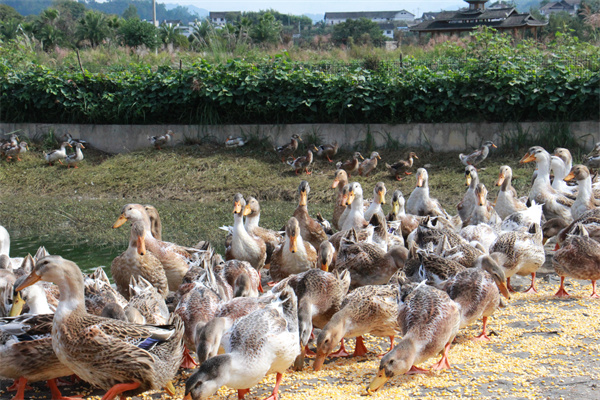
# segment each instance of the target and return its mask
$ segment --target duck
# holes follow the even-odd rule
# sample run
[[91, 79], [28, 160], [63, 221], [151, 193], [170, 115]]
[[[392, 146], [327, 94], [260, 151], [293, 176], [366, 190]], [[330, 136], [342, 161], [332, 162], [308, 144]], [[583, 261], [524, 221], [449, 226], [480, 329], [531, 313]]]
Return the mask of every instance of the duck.
[[52, 347], [60, 362], [85, 381], [107, 391], [104, 399], [112, 399], [118, 395], [132, 396], [150, 390], [159, 390], [170, 384], [178, 370], [183, 353], [183, 325], [179, 317], [174, 317], [171, 324], [160, 326], [138, 325], [91, 315], [85, 309], [83, 276], [76, 263], [55, 255], [51, 255], [42, 258], [36, 262], [34, 270], [16, 290], [21, 290], [41, 280], [57, 284], [60, 292], [60, 301], [52, 322]]
[[564, 181], [569, 181], [576, 178], [578, 185], [578, 190], [576, 199], [571, 207], [571, 214], [574, 221], [585, 213], [596, 208], [593, 189], [592, 188], [592, 180], [589, 169], [585, 166], [580, 164], [574, 166], [566, 177], [564, 177]]
[[260, 274], [253, 268], [251, 264], [245, 261], [235, 260], [230, 260], [228, 261], [222, 262], [214, 266], [214, 274], [220, 276], [222, 281], [227, 282], [227, 284], [231, 286], [233, 297], [258, 297], [259, 293], [263, 291], [260, 280]]
[[360, 183], [356, 182], [349, 183], [348, 195], [346, 201], [346, 207], [350, 206], [350, 210], [344, 220], [342, 227], [342, 231], [347, 231], [353, 228], [356, 229], [364, 229], [368, 224], [365, 218], [363, 202], [363, 191]]
[[27, 142], [23, 141], [18, 144], [19, 145], [9, 147], [4, 150], [4, 154], [5, 154], [7, 160], [11, 160], [15, 156], [17, 161], [22, 161], [20, 157], [20, 155], [25, 153], [29, 150]]
[[[334, 314], [318, 335], [317, 340], [317, 353], [313, 366], [314, 371], [320, 371], [327, 356], [349, 356], [341, 339], [357, 337], [353, 357], [363, 356], [369, 353], [361, 336], [368, 333], [372, 335], [391, 338], [391, 347], [393, 347], [393, 337], [399, 334], [400, 330], [397, 318], [398, 314], [397, 285], [368, 285], [356, 289], [347, 294], [342, 303], [339, 311]], [[341, 341], [341, 346], [338, 352], [331, 354], [334, 349]]]
[[[116, 290], [112, 286], [108, 277], [102, 267], [97, 267], [92, 273], [84, 275], [84, 287], [85, 307], [88, 313], [99, 316], [107, 304], [112, 303], [116, 303], [121, 307], [125, 308], [127, 304], [127, 300]], [[50, 301], [52, 293], [46, 295]], [[56, 288], [56, 285], [50, 285], [51, 288]], [[56, 297], [60, 297], [59, 293]]]
[[429, 284], [434, 285], [446, 280], [465, 270], [467, 268], [457, 261], [432, 253], [422, 249], [417, 249], [417, 258], [410, 261], [404, 270], [406, 277], [416, 283], [425, 280]]
[[323, 144], [317, 147], [318, 146], [313, 146], [314, 150], [318, 157], [325, 158], [330, 162], [333, 162], [332, 159], [337, 153], [339, 148], [339, 145], [337, 141], [332, 142], [334, 143], [328, 144]]
[[193, 400], [207, 399], [215, 393], [220, 387], [225, 386], [238, 390], [238, 398], [242, 400], [249, 389], [259, 383], [267, 374], [276, 373], [276, 383], [270, 399], [277, 399], [280, 385], [284, 373], [300, 353], [296, 296], [291, 288], [284, 288], [269, 306], [255, 311], [237, 320], [233, 325], [225, 345], [226, 353], [208, 359], [187, 379], [184, 399]]
[[12, 313], [13, 317], [0, 319], [0, 356], [3, 361], [0, 366], [0, 378], [14, 380], [14, 384], [7, 390], [16, 389], [16, 394], [12, 400], [24, 400], [28, 382], [46, 381], [51, 391], [53, 400], [73, 400], [75, 398], [63, 397], [57, 385], [57, 378], [73, 375], [73, 371], [59, 360], [53, 349], [51, 335], [54, 315], [49, 313], [39, 314], [27, 314], [19, 316], [23, 302], [17, 302], [13, 307]]
[[495, 186], [499, 186], [500, 188], [494, 207], [499, 216], [503, 220], [513, 213], [527, 209], [527, 205], [518, 199], [517, 194], [512, 185], [512, 169], [506, 165], [500, 166], [500, 171], [498, 179], [495, 184]]
[[327, 272], [320, 269], [312, 269], [298, 275], [295, 280], [294, 291], [298, 299], [298, 317], [301, 352], [294, 363], [294, 370], [302, 370], [304, 366], [304, 358], [308, 351], [308, 343], [314, 328], [321, 329], [330, 321], [334, 314], [338, 312], [350, 286], [350, 274], [346, 271], [339, 273], [337, 271], [333, 273]]
[[155, 255], [161, 262], [167, 278], [170, 291], [177, 291], [185, 275], [189, 269], [188, 261], [192, 256], [190, 249], [167, 242], [160, 241], [153, 237], [151, 233], [151, 224], [150, 219], [143, 205], [130, 203], [123, 206], [119, 217], [112, 227], [114, 229], [118, 228], [128, 221], [134, 222], [139, 221], [143, 222], [145, 235], [144, 242], [146, 249]]
[[300, 227], [298, 221], [295, 217], [291, 217], [285, 227], [285, 242], [274, 251], [269, 271], [271, 278], [275, 281], [279, 281], [290, 275], [301, 273], [315, 267], [317, 260], [317, 253], [314, 247], [308, 242], [305, 243], [300, 233]]
[[471, 165], [475, 166], [485, 160], [488, 156], [489, 152], [490, 147], [498, 148], [492, 141], [485, 141], [479, 149], [467, 155], [460, 153], [459, 156], [460, 161], [466, 166]]
[[299, 142], [303, 141], [300, 136], [296, 134], [293, 134], [290, 139], [290, 143], [274, 148], [274, 150], [281, 159], [282, 163], [285, 163], [288, 157], [293, 157], [295, 151], [297, 150]]
[[441, 353], [442, 357], [439, 362], [432, 366], [432, 370], [437, 370], [449, 368], [448, 353], [452, 342], [458, 331], [460, 323], [460, 306], [448, 296], [446, 292], [429, 286], [421, 284], [404, 296], [400, 293], [397, 320], [402, 333], [402, 340], [386, 355], [381, 359], [378, 372], [367, 388], [369, 394], [379, 390], [388, 380], [396, 375], [407, 374], [426, 373], [430, 371], [415, 366]]
[[588, 166], [590, 168], [600, 168], [600, 142], [597, 142], [591, 152], [586, 155], [583, 160], [584, 165]]
[[292, 166], [295, 171], [295, 174], [298, 175], [300, 170], [304, 169], [305, 173], [308, 175], [312, 174], [312, 171], [309, 171], [308, 168], [313, 162], [313, 154], [311, 150], [307, 150], [307, 155], [299, 157], [287, 163]]
[[344, 189], [348, 182], [348, 175], [346, 171], [342, 169], [337, 169], [335, 172], [334, 179], [331, 186], [332, 189], [337, 188], [337, 192], [336, 199], [334, 206], [333, 214], [331, 222], [332, 222], [334, 228], [340, 230], [340, 223], [339, 225], [340, 218], [346, 208], [344, 196]]
[[260, 205], [257, 199], [251, 196], [247, 200], [243, 213], [245, 220], [244, 227], [249, 234], [260, 238], [265, 242], [266, 248], [266, 255], [265, 264], [270, 264], [272, 255], [275, 250], [283, 241], [283, 236], [277, 231], [265, 228], [259, 226], [261, 209], [260, 211]]
[[151, 226], [150, 231], [153, 237], [158, 241], [162, 241], [162, 224], [160, 216], [157, 209], [153, 206], [148, 204], [143, 206], [149, 218]]
[[400, 225], [402, 236], [406, 239], [410, 233], [414, 231], [418, 226], [422, 218], [413, 215], [407, 214], [405, 210], [405, 199], [401, 190], [397, 189], [392, 194], [391, 204], [392, 208], [386, 217], [386, 220], [390, 223], [398, 221]]
[[266, 259], [266, 243], [260, 238], [247, 232], [244, 226], [243, 219], [243, 211], [246, 204], [242, 195], [238, 193], [234, 197], [234, 207], [233, 211], [234, 217], [234, 222], [231, 245], [226, 248], [225, 259], [230, 260], [234, 259], [249, 262], [258, 272], [264, 267]]
[[161, 325], [166, 325], [169, 321], [169, 312], [163, 296], [152, 283], [141, 276], [138, 277], [132, 276], [129, 288], [130, 289], [129, 302], [123, 311], [127, 314], [128, 308], [135, 308], [144, 318], [144, 324]]
[[551, 185], [556, 191], [566, 197], [574, 200], [577, 193], [577, 188], [572, 186], [568, 186], [564, 179], [568, 174], [571, 170], [571, 168], [567, 166], [563, 159], [555, 155], [551, 155], [551, 170], [553, 173], [553, 179]]
[[596, 282], [600, 277], [600, 243], [589, 237], [587, 232], [583, 225], [578, 224], [578, 230], [581, 235], [568, 235], [566, 239], [562, 243], [560, 248], [553, 254], [553, 265], [556, 272], [561, 278], [560, 288], [554, 296], [561, 297], [567, 297], [569, 296], [564, 287], [564, 281], [567, 276], [576, 279], [580, 279], [591, 280], [592, 286], [592, 293], [590, 297], [595, 298], [600, 298], [596, 291]]
[[359, 169], [360, 163], [359, 159], [364, 161], [364, 158], [360, 152], [354, 152], [352, 158], [343, 162], [339, 162], [335, 165], [337, 169], [342, 169], [346, 171], [349, 177], [358, 173]]
[[542, 225], [544, 219], [543, 210], [543, 204], [538, 204], [532, 199], [531, 205], [524, 210], [516, 211], [505, 218], [500, 225], [500, 231], [526, 231], [530, 228], [531, 224], [536, 223]]
[[371, 153], [370, 158], [364, 160], [364, 161], [360, 163], [358, 170], [359, 175], [362, 176], [369, 176], [370, 173], [376, 169], [377, 165], [377, 160], [381, 158], [378, 152], [375, 151]]
[[498, 253], [490, 255], [484, 254], [479, 256], [472, 267], [462, 271], [436, 286], [439, 289], [443, 290], [456, 302], [460, 305], [460, 329], [468, 326], [480, 318], [483, 324], [482, 333], [472, 340], [490, 340], [486, 333], [487, 320], [501, 304], [500, 294], [507, 299], [511, 297], [506, 286], [506, 277], [497, 260], [501, 260], [502, 256]]
[[460, 217], [464, 224], [470, 216], [477, 203], [477, 198], [475, 194], [475, 189], [479, 183], [479, 179], [478, 174], [476, 168], [471, 165], [465, 166], [465, 173], [466, 185], [468, 188], [460, 203], [457, 206], [457, 210]]
[[562, 226], [566, 226], [557, 233], [557, 247], [567, 238], [569, 234], [578, 234], [579, 225], [584, 228], [590, 238], [600, 242], [600, 208], [596, 208], [587, 212], [586, 212], [577, 219], [569, 224], [563, 220], [550, 220], [555, 222], [553, 228], [557, 230]]
[[463, 223], [463, 227], [469, 225], [476, 225], [483, 223], [493, 226], [500, 226], [501, 220], [491, 204], [487, 200], [487, 196], [488, 192], [484, 184], [480, 183], [475, 187], [475, 195], [477, 202], [468, 219]]
[[373, 193], [373, 198], [371, 203], [368, 208], [364, 212], [364, 220], [369, 221], [374, 214], [379, 214], [385, 222], [386, 217], [382, 209], [382, 204], [386, 204], [385, 198], [387, 191], [384, 182], [379, 182], [374, 186]]
[[532, 292], [537, 293], [535, 282], [536, 271], [542, 266], [545, 261], [545, 251], [542, 243], [543, 237], [541, 228], [538, 223], [533, 223], [528, 232], [509, 232], [501, 233], [489, 249], [489, 253], [493, 253], [497, 252], [504, 255], [502, 265], [507, 281], [507, 286], [510, 290], [514, 291], [510, 286], [510, 279], [515, 273], [522, 276], [531, 275], [531, 285], [524, 293], [528, 293]]
[[559, 193], [550, 186], [550, 155], [541, 146], [533, 146], [528, 151], [521, 159], [519, 163], [526, 163], [536, 161], [538, 173], [530, 192], [529, 199], [534, 200], [539, 204], [543, 204], [543, 208], [546, 219], [550, 219], [558, 217], [567, 220], [572, 220], [570, 209], [573, 202]]
[[147, 251], [145, 245], [146, 231], [142, 221], [136, 221], [131, 224], [131, 232], [128, 249], [113, 260], [111, 264], [111, 273], [117, 289], [119, 293], [129, 300], [130, 292], [130, 282], [132, 278], [142, 277], [155, 287], [160, 295], [164, 298], [167, 297], [169, 290], [168, 280], [160, 260], [152, 253]]
[[297, 219], [300, 227], [300, 232], [303, 240], [311, 244], [314, 248], [318, 248], [323, 240], [327, 240], [328, 238], [322, 226], [314, 219], [309, 215], [307, 206], [308, 200], [308, 196], [310, 192], [310, 186], [307, 181], [303, 180], [298, 187], [299, 201], [298, 205], [293, 214], [293, 217]]
[[397, 246], [391, 247], [387, 252], [383, 251], [379, 246], [373, 243], [363, 242], [358, 242], [355, 229], [351, 229], [346, 236], [342, 238], [335, 266], [336, 271], [348, 270], [351, 276], [351, 290], [360, 286], [385, 284], [395, 272], [403, 268], [408, 256], [408, 251], [405, 247]]
[[67, 168], [73, 167], [74, 168], [78, 168], [78, 163], [83, 160], [84, 156], [83, 157], [83, 152], [80, 150], [85, 148], [83, 144], [79, 143], [76, 143], [74, 147], [75, 147], [75, 153], [68, 155], [65, 159], [65, 163], [67, 164]]
[[161, 150], [161, 146], [165, 146], [166, 145], [173, 139], [174, 133], [172, 130], [168, 130], [166, 134], [157, 136], [147, 136], [147, 138], [150, 142], [157, 150]]
[[406, 212], [413, 215], [420, 216], [445, 216], [447, 215], [445, 211], [441, 206], [438, 200], [430, 197], [429, 195], [428, 176], [427, 170], [423, 168], [419, 168], [416, 172], [416, 187], [412, 192], [407, 201], [406, 206]]
[[51, 152], [45, 153], [44, 154], [45, 159], [51, 167], [52, 164], [53, 166], [53, 162], [57, 161], [62, 164], [64, 163], [61, 161], [67, 157], [66, 148], [67, 147], [72, 147], [72, 145], [67, 142], [62, 142], [59, 149], [50, 151]]
[[225, 145], [227, 148], [231, 148], [240, 147], [244, 146], [247, 142], [243, 137], [234, 137], [230, 135], [225, 141]]
[[336, 259], [336, 252], [335, 248], [331, 242], [326, 240], [321, 243], [318, 251], [317, 258], [318, 256], [317, 263], [319, 268], [325, 272], [329, 272], [331, 266], [335, 265]]
[[403, 179], [403, 175], [410, 175], [413, 173], [408, 171], [413, 167], [414, 159], [419, 159], [415, 152], [410, 152], [405, 160], [400, 160], [395, 163], [391, 165], [386, 163], [385, 165], [392, 175], [394, 176], [395, 180], [400, 181]]
[[17, 134], [13, 133], [8, 137], [10, 138], [6, 139], [1, 139], [0, 142], [0, 152], [1, 152], [4, 157], [5, 155], [5, 151], [10, 148], [15, 147], [19, 144], [19, 139]]
[[78, 139], [74, 138], [71, 133], [67, 132], [61, 138], [62, 141], [65, 141], [71, 144], [72, 145], [79, 143], [84, 144], [82, 145], [87, 145], [88, 143], [87, 141], [80, 138]]

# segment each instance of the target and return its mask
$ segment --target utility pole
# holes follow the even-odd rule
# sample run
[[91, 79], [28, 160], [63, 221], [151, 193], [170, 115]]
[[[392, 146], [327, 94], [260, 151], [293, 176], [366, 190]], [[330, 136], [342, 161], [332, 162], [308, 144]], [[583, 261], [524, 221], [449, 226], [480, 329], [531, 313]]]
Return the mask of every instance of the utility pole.
[[154, 0], [152, 1], [153, 5], [153, 24], [156, 28], [158, 26], [157, 22], [156, 13], [156, 0]]

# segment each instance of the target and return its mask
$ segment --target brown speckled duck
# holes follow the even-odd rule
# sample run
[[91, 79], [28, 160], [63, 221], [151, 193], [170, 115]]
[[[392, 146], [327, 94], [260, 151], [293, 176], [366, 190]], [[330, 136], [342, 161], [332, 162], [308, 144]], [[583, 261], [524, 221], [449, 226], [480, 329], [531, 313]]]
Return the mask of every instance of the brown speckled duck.
[[409, 171], [413, 166], [414, 159], [418, 159], [417, 155], [413, 152], [410, 152], [408, 155], [406, 160], [400, 160], [395, 163], [391, 165], [385, 164], [386, 167], [394, 177], [397, 181], [401, 181], [405, 175], [409, 175], [413, 174]]
[[495, 205], [495, 209], [499, 216], [503, 219], [516, 212], [526, 210], [527, 208], [526, 204], [522, 202], [517, 198], [517, 194], [512, 185], [512, 170], [509, 166], [505, 165], [500, 168], [499, 177], [495, 185], [500, 187], [500, 188]]
[[339, 148], [339, 145], [337, 141], [332, 142], [334, 143], [328, 144], [323, 144], [317, 147], [313, 145], [315, 151], [318, 157], [325, 158], [330, 162], [333, 162], [332, 158], [336, 155]]
[[266, 248], [266, 257], [265, 264], [269, 264], [271, 259], [272, 254], [277, 247], [283, 242], [283, 237], [279, 232], [269, 229], [264, 228], [259, 226], [260, 216], [260, 206], [258, 200], [253, 197], [249, 197], [243, 213], [246, 219], [244, 225], [247, 232], [260, 238], [265, 242]]
[[367, 177], [372, 172], [376, 169], [378, 161], [378, 160], [382, 158], [380, 157], [379, 153], [375, 151], [371, 153], [370, 158], [366, 159], [362, 162], [360, 163], [358, 171], [359, 175]]
[[317, 253], [314, 247], [308, 242], [304, 242], [300, 232], [300, 228], [297, 218], [291, 217], [286, 225], [285, 232], [286, 232], [284, 243], [277, 248], [273, 254], [269, 270], [271, 278], [275, 281], [279, 281], [290, 275], [301, 273], [315, 267], [317, 259]]
[[358, 173], [360, 163], [359, 159], [364, 160], [363, 156], [359, 152], [355, 152], [350, 160], [348, 160], [343, 162], [339, 162], [335, 165], [337, 169], [342, 169], [346, 171], [349, 177]]
[[310, 192], [310, 187], [307, 181], [302, 181], [298, 187], [299, 203], [293, 215], [298, 221], [303, 240], [309, 242], [315, 249], [319, 247], [321, 242], [328, 238], [321, 225], [309, 215], [307, 205], [308, 199], [308, 195]]
[[[348, 184], [348, 175], [346, 171], [342, 169], [338, 169], [335, 173], [333, 182], [331, 188], [338, 188], [333, 214], [331, 222], [336, 229], [340, 229], [340, 218], [346, 209], [344, 191], [345, 186]], [[347, 195], [347, 189], [346, 191], [346, 197]]]
[[298, 149], [298, 142], [302, 140], [300, 136], [294, 133], [291, 138], [290, 143], [277, 147], [274, 149], [277, 154], [281, 159], [282, 163], [285, 163], [288, 157], [293, 157], [294, 152]]

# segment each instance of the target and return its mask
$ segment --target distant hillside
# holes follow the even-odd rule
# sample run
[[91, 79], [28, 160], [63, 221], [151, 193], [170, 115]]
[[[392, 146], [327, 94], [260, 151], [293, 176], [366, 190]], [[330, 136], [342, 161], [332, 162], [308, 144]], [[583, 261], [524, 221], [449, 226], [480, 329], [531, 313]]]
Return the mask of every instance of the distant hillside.
[[323, 21], [324, 17], [324, 14], [316, 14], [306, 13], [302, 15], [309, 17], [313, 22], [314, 23], [316, 23], [320, 21]]
[[541, 0], [517, 0], [515, 1], [517, 8], [518, 12], [529, 12], [531, 8], [538, 8], [539, 10], [540, 6]]
[[[187, 8], [187, 9], [192, 15], [196, 15], [200, 18], [204, 18], [209, 16], [209, 11], [205, 9], [192, 5], [184, 5], [181, 7]], [[167, 10], [171, 10], [180, 6], [182, 6], [178, 4], [168, 3], [166, 3], [165, 6]]]

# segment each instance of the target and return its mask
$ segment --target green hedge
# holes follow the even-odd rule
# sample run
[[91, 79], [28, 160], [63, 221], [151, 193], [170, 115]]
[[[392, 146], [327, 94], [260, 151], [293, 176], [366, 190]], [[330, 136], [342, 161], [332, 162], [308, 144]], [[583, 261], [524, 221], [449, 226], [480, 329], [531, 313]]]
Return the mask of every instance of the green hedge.
[[400, 70], [378, 68], [374, 71], [358, 67], [349, 68], [331, 73], [287, 62], [281, 58], [258, 65], [235, 60], [223, 66], [200, 62], [182, 70], [162, 67], [156, 70], [147, 67], [133, 66], [126, 70], [97, 74], [53, 70], [39, 65], [13, 70], [8, 61], [0, 59], [0, 120], [7, 122], [82, 123], [113, 124], [239, 124], [316, 123], [399, 123], [424, 122], [580, 120], [599, 119], [600, 101], [600, 75], [597, 68], [569, 62], [542, 62], [533, 58], [489, 55], [475, 58], [465, 58], [461, 64], [427, 66], [406, 60]]

